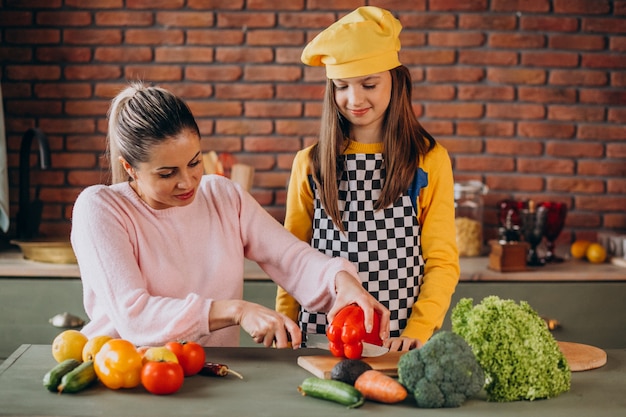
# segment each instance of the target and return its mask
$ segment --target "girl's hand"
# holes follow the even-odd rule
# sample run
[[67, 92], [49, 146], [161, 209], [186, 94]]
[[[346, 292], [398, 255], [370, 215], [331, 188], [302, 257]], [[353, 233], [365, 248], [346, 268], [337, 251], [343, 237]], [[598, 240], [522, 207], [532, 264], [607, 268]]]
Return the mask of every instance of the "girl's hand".
[[383, 346], [389, 348], [390, 351], [408, 351], [412, 349], [421, 348], [424, 344], [418, 339], [414, 339], [406, 337], [396, 337], [387, 339], [383, 342]]
[[341, 271], [336, 275], [335, 286], [337, 296], [335, 303], [327, 315], [329, 324], [338, 312], [344, 307], [351, 304], [358, 304], [364, 312], [364, 322], [366, 331], [370, 332], [373, 327], [375, 311], [380, 314], [380, 331], [379, 336], [384, 342], [389, 336], [389, 326], [390, 314], [389, 310], [385, 307], [366, 291], [358, 279], [345, 271]]

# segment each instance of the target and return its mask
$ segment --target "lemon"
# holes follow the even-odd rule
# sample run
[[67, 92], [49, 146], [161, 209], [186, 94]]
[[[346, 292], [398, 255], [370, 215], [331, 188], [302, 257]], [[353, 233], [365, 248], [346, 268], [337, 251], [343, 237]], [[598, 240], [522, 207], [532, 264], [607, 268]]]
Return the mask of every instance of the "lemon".
[[586, 250], [586, 256], [587, 260], [591, 263], [597, 264], [602, 263], [606, 260], [607, 255], [606, 251], [602, 245], [598, 243], [591, 243]]
[[579, 259], [583, 259], [586, 255], [586, 253], [588, 246], [592, 243], [586, 240], [577, 240], [571, 245], [570, 250], [570, 252], [573, 258]]
[[163, 346], [159, 347], [150, 347], [143, 353], [142, 358], [142, 363], [146, 363], [150, 361], [163, 362], [172, 362], [179, 363], [178, 359], [175, 353]]
[[94, 360], [95, 356], [103, 345], [108, 341], [112, 339], [112, 337], [105, 335], [99, 335], [101, 336], [96, 336], [88, 340], [88, 341], [83, 348], [82, 353], [82, 360], [85, 362], [90, 360]]
[[52, 354], [55, 360], [60, 363], [68, 359], [74, 359], [82, 363], [82, 352], [84, 347], [88, 341], [88, 337], [77, 330], [66, 330], [56, 336], [52, 344]]

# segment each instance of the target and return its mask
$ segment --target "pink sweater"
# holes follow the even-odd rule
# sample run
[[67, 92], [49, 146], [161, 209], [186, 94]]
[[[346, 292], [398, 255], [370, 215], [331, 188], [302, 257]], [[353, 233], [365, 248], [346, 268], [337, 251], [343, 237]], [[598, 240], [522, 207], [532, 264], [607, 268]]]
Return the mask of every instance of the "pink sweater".
[[89, 187], [80, 194], [74, 206], [71, 239], [78, 260], [83, 286], [84, 305], [90, 321], [82, 330], [87, 336], [106, 335], [127, 339], [137, 345], [158, 345], [180, 339], [196, 341], [206, 346], [237, 346], [239, 342], [239, 327], [235, 325], [212, 333], [207, 326], [212, 299], [242, 299], [244, 257], [256, 261], [275, 282], [293, 295], [301, 304], [314, 311], [327, 311], [335, 301], [334, 279], [337, 272], [345, 270], [356, 276], [356, 271], [350, 263], [340, 258], [330, 259], [289, 233], [247, 193], [226, 178], [211, 175], [203, 177], [193, 203], [184, 207], [154, 210], [141, 200], [126, 182], [110, 186], [98, 185]]

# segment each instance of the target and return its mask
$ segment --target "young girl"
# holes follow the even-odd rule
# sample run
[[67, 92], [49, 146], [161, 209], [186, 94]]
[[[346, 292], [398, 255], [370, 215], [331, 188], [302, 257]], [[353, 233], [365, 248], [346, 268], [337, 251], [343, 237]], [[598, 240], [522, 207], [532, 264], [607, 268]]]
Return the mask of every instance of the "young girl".
[[[453, 178], [448, 152], [418, 122], [412, 109], [410, 71], [398, 61], [400, 22], [387, 11], [374, 7], [361, 7], [341, 19], [322, 32], [307, 45], [302, 54], [304, 64], [325, 67], [327, 78], [319, 139], [316, 144], [298, 153], [294, 161], [288, 191], [285, 227], [299, 238], [328, 255], [345, 257], [357, 266], [363, 286], [391, 311], [391, 338], [383, 343], [392, 350], [408, 350], [424, 344], [442, 324], [459, 277], [458, 253], [455, 240]], [[282, 289], [278, 289], [276, 310], [298, 321], [304, 333], [324, 333], [327, 322], [325, 315], [303, 308]]]
[[74, 206], [71, 241], [78, 260], [83, 286], [85, 309], [91, 321], [81, 330], [89, 336], [104, 335], [126, 339], [137, 345], [161, 345], [174, 340], [191, 340], [206, 346], [237, 346], [239, 342], [239, 324], [258, 343], [287, 347], [289, 337], [295, 347], [300, 345], [301, 333], [296, 323], [274, 310], [242, 300], [244, 256], [254, 260], [277, 282], [309, 308], [329, 311], [329, 316], [348, 304], [357, 303], [365, 310], [367, 326], [372, 327], [375, 310], [386, 319], [380, 337], [388, 336], [388, 311], [362, 288], [353, 265], [340, 258], [332, 259], [311, 248], [290, 234], [246, 192], [226, 178], [214, 175], [203, 176], [202, 158], [199, 129], [187, 105], [180, 99], [164, 89], [144, 86], [138, 83], [127, 88], [114, 99], [109, 114], [109, 149], [113, 174], [113, 186], [95, 185], [87, 188], [79, 196]]

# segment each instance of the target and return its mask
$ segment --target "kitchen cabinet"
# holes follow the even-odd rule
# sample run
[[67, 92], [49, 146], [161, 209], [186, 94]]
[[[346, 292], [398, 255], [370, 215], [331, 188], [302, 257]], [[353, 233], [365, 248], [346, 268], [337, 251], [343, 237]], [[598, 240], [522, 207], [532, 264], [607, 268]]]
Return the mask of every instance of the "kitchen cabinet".
[[485, 296], [493, 295], [517, 301], [527, 301], [543, 318], [556, 320], [558, 326], [552, 333], [557, 340], [588, 344], [603, 348], [626, 348], [626, 335], [624, 322], [626, 318], [626, 282], [535, 282], [460, 282], [452, 298], [451, 307], [444, 322], [443, 328], [450, 329], [450, 312], [459, 300], [464, 297], [473, 298], [475, 304], [479, 303]]
[[[626, 335], [624, 321], [626, 315], [626, 268], [610, 264], [594, 265], [583, 262], [570, 261], [524, 272], [504, 273], [487, 270], [487, 258], [462, 258], [461, 263], [461, 279], [452, 300], [452, 307], [461, 297], [470, 297], [477, 303], [489, 294], [518, 301], [525, 300], [541, 315], [559, 322], [561, 326], [553, 332], [558, 340], [590, 344], [603, 348], [626, 348]], [[49, 318], [59, 313], [68, 312], [87, 320], [82, 304], [82, 288], [77, 265], [61, 265], [37, 263], [23, 260], [18, 252], [0, 253], [0, 354], [0, 360], [4, 359], [20, 345], [26, 343], [35, 344], [50, 343], [61, 330], [48, 323]], [[276, 286], [254, 262], [246, 261], [245, 270], [244, 298], [274, 309]], [[242, 330], [240, 344], [244, 347], [260, 347]], [[449, 312], [444, 323], [444, 328], [450, 328]]]
[[[82, 285], [80, 279], [46, 278], [20, 278], [0, 278], [0, 333], [2, 337], [0, 341], [0, 360], [6, 359], [9, 355], [22, 344], [51, 344], [55, 336], [65, 329], [56, 327], [49, 323], [49, 319], [59, 313], [67, 312], [87, 320], [82, 301]], [[244, 285], [244, 299], [262, 304], [273, 309], [276, 286], [272, 281], [246, 281]], [[249, 335], [241, 330], [241, 346], [258, 346]]]
[[[2, 337], [0, 341], [0, 360], [4, 359], [22, 344], [50, 344], [56, 335], [66, 329], [55, 327], [49, 323], [49, 319], [59, 313], [67, 312], [87, 320], [87, 316], [84, 310], [82, 298], [82, 285], [80, 279], [72, 278], [60, 278], [38, 277], [34, 278], [18, 277], [1, 277], [0, 282], [0, 333]], [[244, 299], [262, 304], [273, 309], [276, 286], [272, 281], [245, 281], [244, 288]], [[241, 330], [241, 346], [258, 346], [247, 333]]]
[[[444, 321], [443, 329], [451, 329], [450, 314], [452, 309], [461, 298], [472, 298], [475, 305], [488, 295], [496, 295], [502, 298], [528, 302], [542, 317], [553, 320], [558, 327], [552, 331], [557, 340], [588, 344], [605, 349], [614, 348], [626, 348], [626, 335], [624, 322], [626, 318], [626, 268], [610, 264], [594, 265], [579, 261], [571, 261], [513, 273], [503, 273], [487, 269], [487, 258], [461, 258], [461, 277], [451, 301], [451, 307]], [[271, 308], [275, 306], [275, 297], [276, 285], [267, 278], [259, 268], [249, 264], [246, 273], [255, 279], [247, 282], [244, 291], [244, 297]], [[242, 346], [251, 346], [255, 345], [246, 334], [241, 336]]]
[[[471, 282], [461, 281], [452, 299], [452, 307], [463, 297], [473, 298], [476, 304], [489, 295], [497, 295], [502, 298], [527, 301], [543, 317], [556, 320], [558, 327], [552, 332], [557, 340], [589, 344], [603, 348], [626, 348], [626, 333], [623, 328], [626, 315], [626, 282]], [[3, 336], [0, 342], [0, 359], [4, 359], [23, 343], [41, 344], [50, 343], [62, 329], [52, 326], [47, 320], [58, 313], [69, 312], [82, 318], [87, 319], [82, 303], [82, 287], [79, 279], [15, 279], [1, 278], [0, 283], [0, 332]], [[269, 307], [274, 308], [276, 284], [267, 280], [251, 280], [244, 283], [244, 299]], [[242, 347], [259, 347], [242, 329], [239, 342]], [[450, 329], [450, 310], [444, 322], [443, 328]]]
[[51, 344], [55, 336], [65, 329], [56, 327], [49, 323], [49, 319], [57, 314], [67, 312], [86, 320], [87, 316], [84, 310], [82, 300], [82, 286], [80, 280], [71, 278], [9, 278], [0, 278], [0, 333], [2, 337], [0, 341], [0, 360], [5, 358], [23, 343], [42, 344]]
[[[626, 282], [505, 282], [461, 281], [458, 285], [442, 328], [450, 329], [450, 314], [452, 309], [461, 298], [473, 298], [475, 304], [479, 303], [485, 296], [493, 295], [517, 301], [527, 301], [543, 318], [555, 320], [559, 326], [552, 332], [557, 340], [588, 344], [602, 348], [626, 348], [626, 335], [624, 322], [626, 318]], [[247, 282], [244, 297], [274, 309], [276, 285], [270, 281]], [[248, 343], [249, 336], [241, 335], [242, 346], [255, 346], [254, 342]]]

